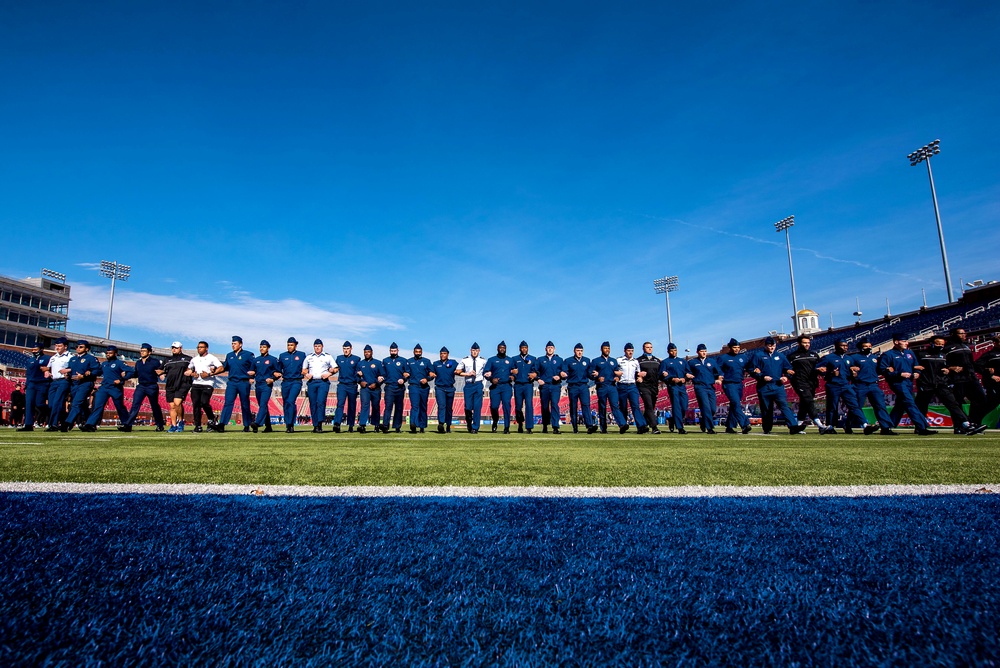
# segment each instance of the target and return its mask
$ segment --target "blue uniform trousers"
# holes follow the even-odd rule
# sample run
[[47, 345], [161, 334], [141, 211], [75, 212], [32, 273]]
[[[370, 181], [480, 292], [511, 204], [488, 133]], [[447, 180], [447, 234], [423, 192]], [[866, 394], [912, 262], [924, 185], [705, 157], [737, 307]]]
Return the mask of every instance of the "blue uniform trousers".
[[467, 381], [463, 389], [466, 414], [471, 414], [471, 420], [468, 425], [469, 429], [475, 431], [479, 430], [481, 422], [481, 416], [483, 400], [483, 387], [481, 382]]
[[337, 403], [334, 419], [334, 424], [338, 426], [345, 422], [345, 402], [346, 404], [346, 423], [349, 428], [354, 426], [357, 413], [358, 391], [358, 384], [338, 382], [336, 391]]
[[273, 386], [265, 383], [264, 385], [255, 384], [254, 388], [256, 397], [258, 404], [258, 412], [254, 424], [259, 427], [264, 426], [270, 426], [270, 417], [268, 405], [273, 391]]
[[919, 430], [926, 430], [928, 426], [926, 419], [916, 405], [912, 388], [912, 379], [903, 379], [897, 382], [891, 382], [890, 387], [895, 395], [895, 403], [890, 415], [890, 420], [894, 426], [898, 426], [904, 413], [908, 414], [915, 427]]
[[757, 390], [762, 418], [762, 429], [765, 433], [769, 433], [773, 427], [774, 409], [777, 405], [789, 427], [798, 426], [798, 420], [788, 404], [786, 390], [783, 384], [773, 382], [765, 384], [758, 383]]
[[66, 418], [66, 424], [84, 424], [90, 413], [90, 408], [89, 399], [94, 386], [92, 382], [81, 382], [72, 384], [70, 389], [71, 401], [69, 412]]
[[445, 425], [446, 429], [450, 431], [453, 417], [453, 408], [455, 393], [454, 387], [439, 388], [435, 385], [435, 394], [439, 424]]
[[230, 379], [227, 383], [225, 394], [225, 403], [220, 415], [219, 424], [224, 427], [228, 425], [230, 419], [234, 409], [237, 396], [240, 402], [242, 415], [242, 425], [249, 426], [253, 421], [253, 416], [250, 401], [250, 387], [249, 380], [234, 380]]
[[539, 388], [540, 399], [543, 422], [543, 426], [545, 423], [545, 418], [548, 417], [548, 423], [554, 428], [558, 428], [560, 424], [560, 414], [559, 403], [561, 396], [561, 384], [554, 384], [551, 382], [547, 382]]
[[856, 393], [852, 385], [826, 383], [826, 412], [827, 424], [832, 427], [837, 425], [839, 421], [839, 402], [843, 402], [848, 411], [848, 415], [844, 422], [844, 426], [863, 425], [868, 423], [859, 406]]
[[291, 380], [287, 379], [282, 379], [281, 384], [281, 390], [285, 427], [294, 427], [298, 411], [296, 401], [301, 392], [302, 380], [298, 379]]
[[428, 417], [429, 385], [411, 384], [409, 387], [409, 394], [411, 406], [410, 426], [423, 429], [427, 427], [428, 421]]
[[625, 418], [622, 414], [619, 405], [619, 394], [616, 386], [611, 383], [605, 383], [597, 386], [598, 408], [598, 415], [600, 426], [602, 432], [607, 430], [607, 417], [606, 406], [610, 406], [612, 413], [617, 424], [620, 426], [627, 424]]
[[49, 415], [48, 426], [53, 427], [59, 427], [63, 422], [67, 413], [65, 406], [65, 402], [70, 390], [70, 381], [67, 379], [56, 379], [51, 382], [47, 396], [47, 400], [50, 412]]
[[694, 388], [696, 400], [701, 411], [700, 424], [701, 428], [705, 431], [714, 430], [714, 417], [717, 406], [715, 390], [712, 386], [706, 387], [695, 383]]
[[370, 423], [377, 426], [380, 421], [380, 406], [382, 393], [381, 388], [368, 386], [360, 389], [360, 403], [359, 426], [366, 426]]
[[884, 429], [889, 429], [894, 425], [886, 409], [883, 392], [877, 383], [858, 383], [853, 386], [856, 396], [859, 409], [863, 408], [866, 399], [873, 408], [876, 418], [880, 427]]
[[86, 422], [88, 425], [95, 426], [99, 423], [101, 419], [108, 400], [111, 400], [116, 410], [120, 422], [124, 425], [127, 421], [129, 412], [125, 405], [123, 398], [124, 394], [123, 389], [119, 386], [104, 387], [103, 385], [98, 388], [93, 404], [93, 408], [89, 417]]
[[515, 417], [519, 423], [525, 424], [525, 429], [532, 429], [534, 426], [533, 401], [534, 395], [534, 383], [515, 383], [514, 388], [514, 401]]
[[689, 400], [686, 385], [682, 384], [672, 384], [668, 386], [668, 391], [671, 407], [671, 420], [676, 430], [679, 431], [684, 429], [684, 421], [689, 405]]
[[637, 384], [633, 383], [619, 383], [617, 388], [619, 396], [619, 408], [623, 416], [627, 419], [628, 411], [630, 407], [631, 409], [636, 428], [644, 428], [646, 424], [642, 411], [639, 392]]
[[310, 408], [313, 427], [321, 427], [326, 417], [326, 405], [331, 383], [327, 380], [314, 378], [308, 381], [307, 386], [307, 392]]
[[586, 383], [568, 384], [569, 409], [570, 421], [574, 429], [577, 429], [579, 414], [582, 412], [584, 423], [588, 428], [593, 426], [594, 423], [591, 408], [591, 403], [589, 387]]
[[723, 390], [726, 396], [729, 400], [729, 413], [726, 423], [726, 427], [730, 429], [743, 428], [749, 426], [749, 419], [744, 412], [743, 397], [743, 382], [729, 382], [723, 381]]
[[144, 399], [148, 400], [155, 424], [158, 428], [164, 426], [164, 420], [161, 408], [159, 402], [159, 389], [158, 385], [149, 386], [141, 385], [137, 385], [133, 394], [133, 402], [127, 420], [126, 426], [133, 426]]
[[51, 383], [47, 382], [34, 383], [28, 382], [25, 391], [25, 415], [24, 426], [33, 426], [34, 422], [37, 418], [36, 414], [39, 413], [46, 404], [48, 394]]
[[494, 426], [497, 426], [497, 418], [499, 414], [499, 410], [502, 408], [504, 420], [504, 425], [505, 429], [509, 428], [511, 413], [511, 402], [513, 390], [509, 383], [501, 383], [490, 389], [490, 407], [493, 418]]
[[386, 385], [385, 390], [385, 409], [382, 420], [384, 429], [389, 429], [391, 417], [393, 429], [398, 429], [402, 426], [405, 390], [404, 386], [396, 384], [394, 385]]

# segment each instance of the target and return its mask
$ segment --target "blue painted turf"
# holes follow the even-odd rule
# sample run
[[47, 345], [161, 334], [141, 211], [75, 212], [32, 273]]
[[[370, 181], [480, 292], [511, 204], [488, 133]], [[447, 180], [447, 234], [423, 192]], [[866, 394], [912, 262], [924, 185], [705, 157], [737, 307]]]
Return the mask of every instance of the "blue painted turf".
[[987, 664], [1000, 658], [1000, 499], [990, 495], [867, 499], [494, 500], [490, 499], [304, 499], [0, 494], [0, 664], [145, 665], [433, 664], [438, 665], [752, 665], [928, 665]]

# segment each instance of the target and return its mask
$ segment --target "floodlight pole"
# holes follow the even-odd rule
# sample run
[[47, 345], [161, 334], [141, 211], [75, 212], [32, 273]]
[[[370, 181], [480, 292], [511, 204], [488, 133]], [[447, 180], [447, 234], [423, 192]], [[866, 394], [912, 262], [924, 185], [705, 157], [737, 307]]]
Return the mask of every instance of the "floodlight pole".
[[106, 334], [105, 339], [110, 340], [114, 296], [116, 280], [120, 280], [127, 281], [130, 275], [131, 266], [121, 264], [116, 261], [101, 261], [100, 270], [101, 276], [111, 279], [111, 285]]
[[908, 155], [912, 167], [922, 162], [926, 162], [940, 246], [948, 298], [949, 303], [954, 303], [954, 299], [949, 266], [936, 192], [931, 165], [931, 157], [940, 153], [940, 140], [937, 139]]
[[781, 220], [774, 224], [777, 232], [785, 231], [786, 245], [790, 276], [791, 290], [793, 305], [793, 313], [792, 317], [793, 323], [793, 337], [797, 332], [797, 316], [798, 310], [791, 251], [790, 244], [790, 239], [788, 229], [794, 225], [794, 214]]
[[677, 290], [679, 286], [678, 281], [678, 276], [670, 276], [654, 280], [654, 289], [657, 294], [663, 293], [665, 296], [667, 320], [668, 338], [668, 343], [673, 342], [672, 332], [670, 303], [669, 296], [670, 292]]

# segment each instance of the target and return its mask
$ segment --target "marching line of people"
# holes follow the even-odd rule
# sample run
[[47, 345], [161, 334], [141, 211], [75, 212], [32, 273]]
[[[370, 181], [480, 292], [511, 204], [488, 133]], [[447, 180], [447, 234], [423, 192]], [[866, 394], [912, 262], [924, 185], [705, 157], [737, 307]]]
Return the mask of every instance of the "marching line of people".
[[[775, 409], [781, 413], [790, 434], [802, 433], [811, 422], [823, 434], [835, 433], [838, 425], [847, 433], [894, 435], [905, 413], [919, 435], [934, 434], [925, 416], [931, 400], [937, 398], [949, 409], [956, 434], [982, 434], [984, 417], [1000, 404], [1000, 336], [994, 336], [995, 347], [976, 363], [964, 329], [956, 328], [949, 337], [933, 336], [930, 347], [917, 356], [909, 348], [908, 336], [895, 334], [892, 348], [876, 356], [868, 339], [859, 340], [856, 353], [849, 353], [846, 340], [836, 340], [834, 351], [822, 357], [812, 350], [809, 335], [798, 336], [798, 348], [787, 356], [777, 351], [775, 338], [767, 337], [762, 348], [747, 352], [732, 338], [722, 354], [710, 358], [706, 344], [698, 344], [695, 357], [683, 360], [672, 342], [663, 360], [654, 356], [652, 343], [646, 341], [638, 358], [631, 343], [625, 345], [622, 356], [613, 358], [609, 341], [602, 342], [598, 358], [585, 358], [583, 344], [575, 344], [572, 358], [561, 358], [550, 340], [542, 357], [532, 356], [523, 340], [511, 358], [502, 340], [494, 356], [482, 361], [479, 344], [473, 343], [468, 356], [456, 361], [443, 346], [436, 361], [425, 358], [419, 343], [405, 359], [394, 341], [386, 358], [377, 360], [368, 344], [359, 358], [348, 340], [336, 358], [325, 351], [322, 339], [315, 339], [312, 353], [299, 352], [296, 338], [288, 338], [285, 351], [275, 358], [266, 339], [259, 342], [259, 356], [243, 348], [242, 337], [232, 336], [231, 351], [220, 361], [201, 340], [193, 357], [184, 353], [180, 341], [172, 342], [170, 359], [153, 358], [151, 344], [143, 343], [135, 365], [124, 364], [115, 345], [107, 345], [102, 363], [91, 353], [88, 341], [77, 341], [73, 355], [65, 338], [56, 339], [51, 356], [35, 345], [26, 374], [24, 424], [19, 431], [32, 431], [38, 411], [49, 406], [46, 431], [96, 430], [109, 400], [117, 413], [121, 431], [131, 432], [144, 402], [148, 402], [157, 431], [184, 431], [184, 400], [192, 396], [194, 432], [203, 432], [203, 415], [210, 430], [223, 433], [239, 400], [245, 431], [272, 431], [269, 406], [275, 383], [280, 382], [285, 432], [294, 433], [298, 399], [305, 384], [313, 432], [322, 433], [331, 384], [336, 376], [336, 405], [332, 431], [402, 432], [404, 396], [411, 398], [410, 432], [423, 433], [428, 426], [428, 405], [432, 386], [435, 393], [439, 433], [451, 432], [457, 380], [461, 378], [468, 432], [479, 433], [486, 385], [493, 432], [510, 433], [512, 414], [519, 432], [533, 433], [535, 386], [540, 396], [542, 432], [560, 433], [563, 425], [560, 404], [564, 385], [569, 402], [569, 424], [574, 432], [607, 433], [609, 413], [622, 434], [630, 429], [629, 413], [638, 433], [659, 434], [655, 409], [661, 386], [666, 386], [671, 409], [670, 430], [684, 435], [689, 382], [693, 388], [702, 432], [715, 435], [716, 389], [730, 401], [724, 432], [748, 434], [752, 429], [744, 407], [744, 382], [748, 376], [755, 381], [765, 435], [773, 430]], [[211, 404], [216, 376], [227, 374], [224, 405], [217, 419]], [[821, 377], [826, 383], [826, 412], [821, 416], [814, 401]], [[892, 412], [887, 411], [878, 377], [883, 377], [896, 397]], [[797, 415], [789, 406], [786, 382], [795, 390], [800, 402]], [[131, 408], [124, 403], [124, 383], [136, 379]], [[159, 401], [159, 382], [163, 381], [169, 413], [164, 418]], [[597, 421], [591, 413], [590, 383], [596, 385]], [[862, 409], [868, 402], [877, 421], [869, 423]], [[251, 383], [259, 408], [255, 415], [250, 408]], [[848, 414], [841, 420], [841, 403]], [[961, 405], [970, 402], [968, 415]]]

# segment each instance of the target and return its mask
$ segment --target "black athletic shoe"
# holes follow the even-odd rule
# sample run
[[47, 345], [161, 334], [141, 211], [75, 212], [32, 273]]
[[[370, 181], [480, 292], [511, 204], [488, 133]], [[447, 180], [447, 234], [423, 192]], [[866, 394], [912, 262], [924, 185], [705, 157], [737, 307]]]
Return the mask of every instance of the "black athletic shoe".
[[417, 432], [417, 428], [414, 426], [410, 426], [409, 431], [414, 434]]
[[522, 423], [519, 423], [517, 428], [517, 432], [519, 433], [523, 433], [524, 431], [524, 427]]
[[652, 434], [657, 434], [657, 435], [661, 434], [661, 431], [657, 428], [653, 428], [651, 431]]
[[608, 433], [607, 429], [600, 429], [600, 433], [602, 434], [606, 434]]
[[363, 434], [366, 433], [366, 426], [362, 425], [361, 424], [358, 428], [358, 432], [359, 434]]
[[629, 430], [629, 425], [623, 425], [619, 427], [619, 434], [623, 434]]
[[133, 427], [129, 426], [120, 426], [116, 428], [118, 429], [116, 430], [123, 432], [131, 432]]
[[203, 432], [203, 428], [200, 426], [196, 426], [193, 430], [194, 433], [201, 433]]
[[46, 432], [54, 432], [59, 431], [59, 427], [55, 426], [50, 426], [45, 429]]
[[561, 430], [557, 427], [555, 427], [552, 429], [552, 433], [556, 435], [561, 434]]
[[531, 433], [532, 435], [532, 429], [528, 429], [527, 428], [526, 433], [530, 435]]
[[548, 428], [547, 426], [543, 426], [542, 431], [542, 433], [548, 433]]
[[789, 427], [789, 433], [793, 435], [803, 433], [808, 425], [801, 423], [794, 426]]
[[879, 425], [869, 425], [863, 428], [864, 435], [871, 435], [875, 433], [875, 432], [879, 430]]
[[355, 427], [353, 425], [348, 428], [348, 433], [352, 433], [355, 431]]
[[726, 428], [725, 433], [728, 434], [737, 434], [737, 432], [735, 429], [731, 428]]
[[708, 434], [715, 435], [717, 432], [713, 429], [709, 429], [705, 432]]
[[881, 428], [878, 434], [885, 436], [895, 436], [900, 435], [889, 428]]
[[496, 433], [498, 428], [498, 427], [495, 423], [491, 428], [492, 433]]
[[510, 430], [509, 427], [505, 427], [503, 431], [503, 434], [510, 434]]
[[[258, 433], [258, 425], [254, 424], [253, 424], [251, 428], [253, 433]], [[246, 428], [244, 428], [244, 431], [246, 431]]]
[[213, 429], [217, 433], [225, 433], [225, 426], [220, 424], [216, 424]]
[[938, 433], [936, 430], [924, 429], [915, 430], [915, 434], [920, 436], [924, 436], [935, 435]]
[[16, 431], [21, 432], [29, 432], [34, 430], [34, 427], [31, 425], [26, 425], [17, 428]]
[[165, 430], [164, 426], [160, 425], [155, 428], [156, 433], [157, 432], [162, 432]]
[[396, 433], [401, 433], [401, 428], [395, 428], [394, 431]]
[[[251, 430], [250, 426], [244, 426], [243, 428], [243, 432], [245, 433], [249, 433]], [[256, 429], [254, 429], [254, 433], [256, 433]], [[256, 425], [253, 426], [256, 427]]]
[[425, 432], [424, 428], [419, 428], [419, 433], [424, 434], [422, 433], [426, 433]]
[[273, 429], [271, 425], [267, 425], [263, 430], [263, 433], [269, 433], [273, 432]]
[[339, 423], [334, 423], [333, 427], [333, 431], [336, 433], [340, 433], [341, 432], [341, 428]]
[[749, 433], [752, 431], [752, 427], [750, 425], [746, 425], [748, 426], [743, 427], [741, 431], [744, 435]]
[[81, 432], [95, 432], [97, 431], [97, 427], [92, 425], [86, 424], [85, 424], [80, 427]]

